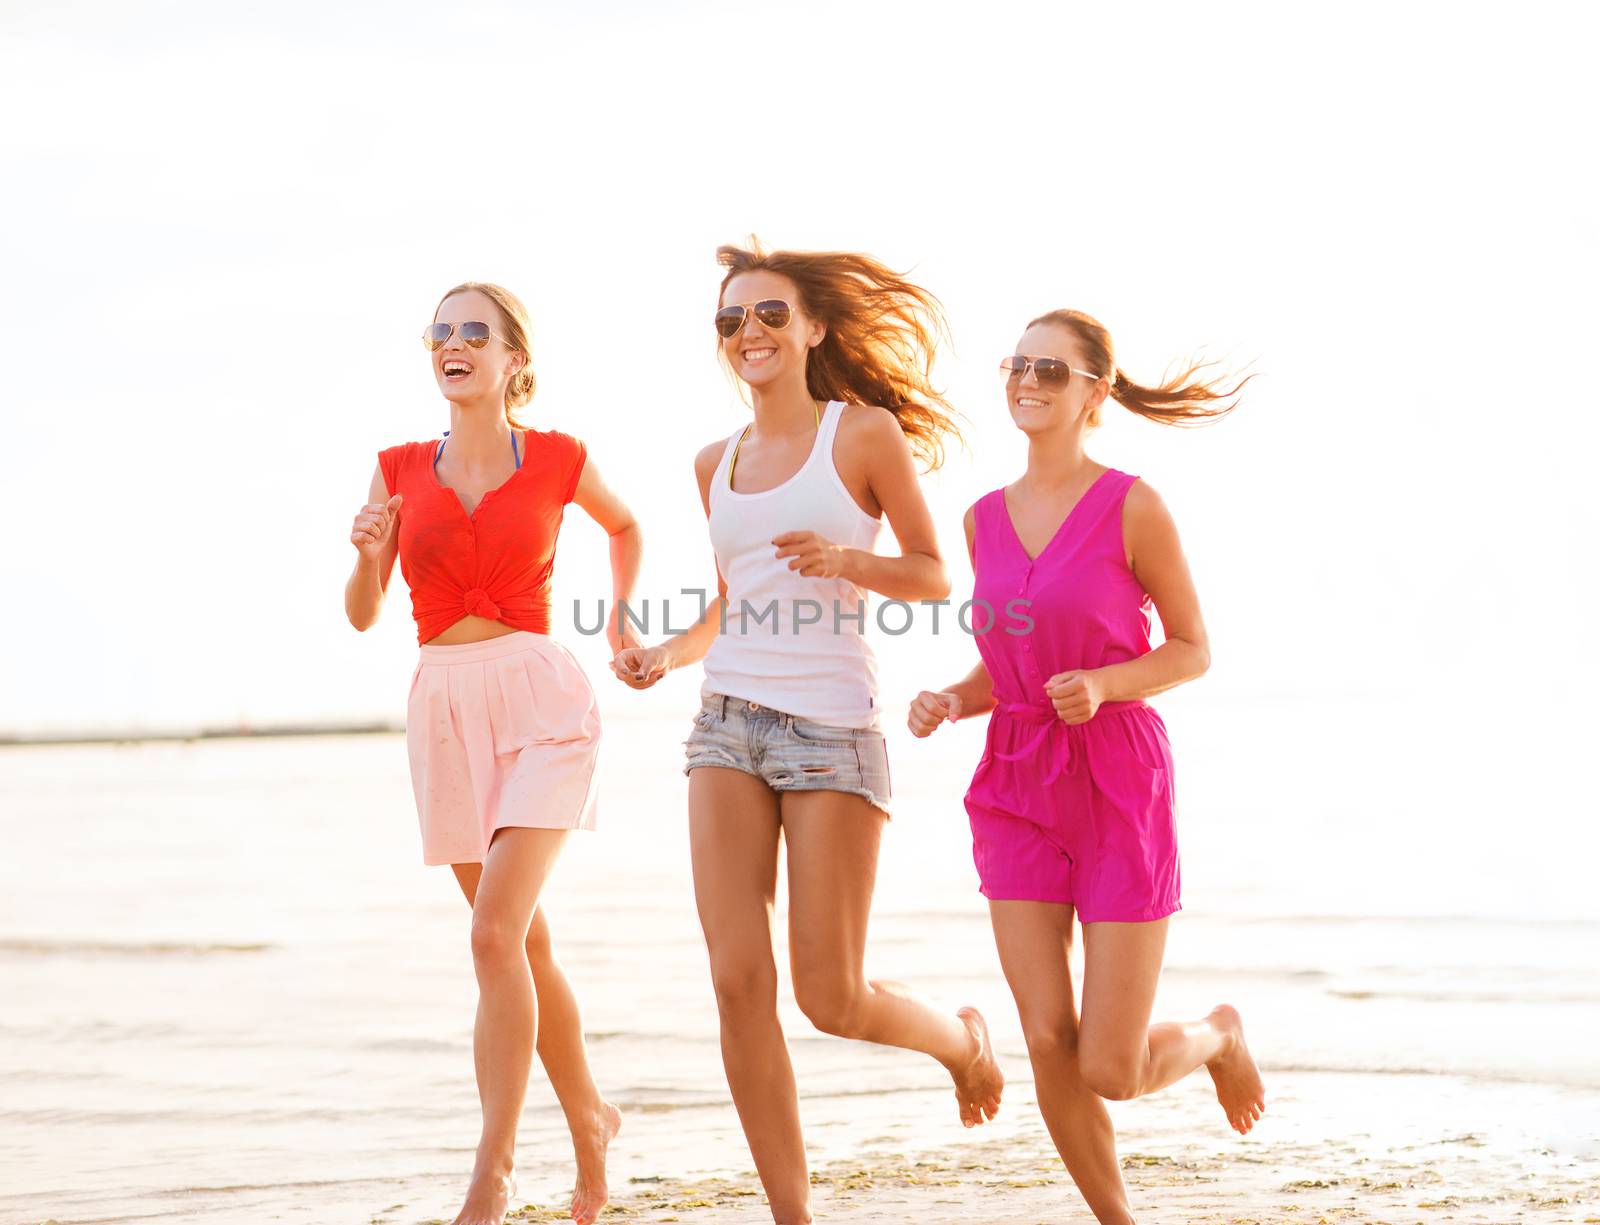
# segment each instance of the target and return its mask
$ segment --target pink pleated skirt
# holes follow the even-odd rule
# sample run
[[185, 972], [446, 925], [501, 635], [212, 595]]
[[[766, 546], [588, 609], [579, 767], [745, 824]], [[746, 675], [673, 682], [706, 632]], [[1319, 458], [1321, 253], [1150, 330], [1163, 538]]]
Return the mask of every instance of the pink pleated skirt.
[[408, 697], [407, 742], [425, 865], [482, 862], [497, 828], [595, 829], [596, 820], [595, 778], [601, 728], [595, 695], [579, 663], [566, 648], [547, 635], [518, 631], [485, 641], [443, 646], [423, 645]]

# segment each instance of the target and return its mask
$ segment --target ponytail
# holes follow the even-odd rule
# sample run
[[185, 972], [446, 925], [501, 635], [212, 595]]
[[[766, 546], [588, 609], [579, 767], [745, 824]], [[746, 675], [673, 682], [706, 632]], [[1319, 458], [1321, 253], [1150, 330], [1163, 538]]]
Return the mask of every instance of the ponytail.
[[1179, 375], [1149, 387], [1135, 382], [1116, 367], [1109, 396], [1130, 411], [1158, 423], [1170, 425], [1198, 425], [1210, 423], [1230, 413], [1238, 402], [1238, 393], [1251, 375], [1228, 387], [1229, 375], [1219, 373], [1210, 378], [1195, 377], [1203, 371], [1215, 366], [1214, 362], [1192, 363]]
[[[1083, 358], [1088, 368], [1111, 382], [1109, 397], [1133, 413], [1162, 424], [1182, 426], [1205, 425], [1230, 413], [1237, 406], [1239, 394], [1254, 374], [1236, 380], [1211, 361], [1192, 361], [1182, 372], [1153, 385], [1138, 384], [1116, 365], [1111, 337], [1103, 324], [1083, 312], [1057, 309], [1030, 321], [1029, 327], [1042, 324], [1060, 326], [1072, 332], [1084, 347]], [[1089, 424], [1098, 425], [1098, 407]], [[1208, 377], [1203, 376], [1207, 370], [1216, 371]]]

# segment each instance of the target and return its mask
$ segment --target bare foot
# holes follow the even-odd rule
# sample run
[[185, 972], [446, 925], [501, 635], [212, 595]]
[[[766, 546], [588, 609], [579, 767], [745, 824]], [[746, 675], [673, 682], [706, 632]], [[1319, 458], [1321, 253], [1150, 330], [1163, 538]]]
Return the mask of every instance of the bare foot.
[[1264, 1112], [1264, 1084], [1258, 1068], [1245, 1042], [1240, 1015], [1234, 1006], [1223, 1004], [1212, 1010], [1206, 1019], [1228, 1039], [1222, 1051], [1205, 1065], [1213, 1078], [1218, 1098], [1232, 1127], [1241, 1134], [1247, 1134]]
[[475, 1171], [463, 1206], [451, 1225], [504, 1225], [511, 1198], [515, 1196], [517, 1188], [514, 1170], [509, 1168], [502, 1174], [491, 1171]]
[[577, 1178], [569, 1211], [576, 1225], [593, 1225], [609, 1198], [606, 1177], [606, 1157], [609, 1144], [621, 1127], [621, 1112], [611, 1103], [603, 1102], [592, 1130], [574, 1136], [574, 1145], [577, 1162]]
[[970, 1006], [959, 1009], [957, 1015], [974, 1039], [975, 1053], [963, 1069], [952, 1069], [961, 1120], [966, 1128], [979, 1125], [997, 1114], [1005, 1080], [992, 1050], [986, 1024], [978, 1011]]

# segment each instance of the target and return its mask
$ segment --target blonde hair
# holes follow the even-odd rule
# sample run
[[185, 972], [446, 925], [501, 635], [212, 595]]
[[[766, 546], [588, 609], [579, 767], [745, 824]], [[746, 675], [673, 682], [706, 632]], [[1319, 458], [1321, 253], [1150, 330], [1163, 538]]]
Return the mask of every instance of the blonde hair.
[[[1190, 362], [1182, 372], [1151, 386], [1133, 382], [1116, 364], [1111, 336], [1103, 324], [1082, 311], [1054, 310], [1032, 320], [1027, 326], [1056, 325], [1069, 331], [1082, 343], [1084, 359], [1090, 371], [1111, 382], [1109, 396], [1131, 412], [1162, 424], [1184, 426], [1204, 425], [1225, 416], [1237, 405], [1239, 393], [1254, 375], [1237, 380], [1221, 370], [1209, 377], [1199, 377], [1203, 371], [1218, 369], [1215, 362]], [[1091, 427], [1099, 425], [1099, 406], [1095, 406], [1088, 423]]]
[[493, 283], [470, 281], [454, 286], [442, 296], [435, 310], [435, 318], [446, 300], [467, 292], [477, 292], [489, 298], [501, 314], [502, 333], [511, 348], [524, 356], [524, 365], [512, 375], [507, 387], [505, 399], [505, 413], [508, 423], [516, 428], [531, 428], [513, 417], [512, 410], [528, 404], [534, 395], [536, 384], [531, 355], [531, 325], [526, 308], [519, 298], [506, 288]]

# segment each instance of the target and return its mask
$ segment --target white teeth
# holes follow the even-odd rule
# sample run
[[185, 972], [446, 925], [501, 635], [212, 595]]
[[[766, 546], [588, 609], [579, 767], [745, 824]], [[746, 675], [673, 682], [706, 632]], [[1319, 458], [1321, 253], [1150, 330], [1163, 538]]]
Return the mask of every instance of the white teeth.
[[1019, 406], [1032, 407], [1043, 407], [1047, 405], [1047, 402], [1031, 398], [1019, 397], [1017, 402]]
[[769, 348], [763, 349], [756, 349], [744, 351], [743, 355], [746, 360], [760, 360], [769, 357], [775, 353], [775, 349]]

